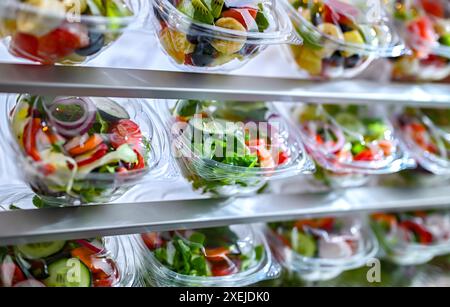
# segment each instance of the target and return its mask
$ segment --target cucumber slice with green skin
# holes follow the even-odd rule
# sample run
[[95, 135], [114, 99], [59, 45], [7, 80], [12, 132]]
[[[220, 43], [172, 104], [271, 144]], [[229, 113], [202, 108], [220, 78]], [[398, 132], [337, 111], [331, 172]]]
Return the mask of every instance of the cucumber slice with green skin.
[[305, 257], [313, 257], [316, 253], [317, 248], [316, 247], [316, 242], [312, 237], [312, 236], [299, 232], [297, 238], [296, 237], [297, 240], [293, 246], [295, 252]]
[[189, 121], [193, 128], [202, 132], [206, 134], [217, 135], [227, 135], [234, 134], [237, 128], [233, 122], [228, 121], [219, 119], [198, 118], [194, 118]]
[[365, 127], [357, 117], [349, 113], [339, 113], [335, 118], [335, 120], [338, 124], [352, 132], [357, 133], [361, 135], [365, 135]]
[[130, 119], [130, 115], [128, 113], [126, 109], [125, 109], [117, 103], [110, 99], [106, 98], [102, 98], [98, 97], [99, 98], [91, 98], [93, 102], [97, 108], [99, 113], [104, 120], [112, 122], [118, 121], [122, 119]]
[[18, 245], [16, 248], [25, 258], [30, 259], [36, 259], [45, 258], [57, 253], [65, 247], [66, 241], [51, 241], [53, 242], [34, 243], [23, 245]]
[[48, 269], [49, 277], [42, 282], [48, 287], [90, 287], [92, 283], [92, 278], [90, 270], [77, 258], [64, 258], [54, 262], [49, 265]]

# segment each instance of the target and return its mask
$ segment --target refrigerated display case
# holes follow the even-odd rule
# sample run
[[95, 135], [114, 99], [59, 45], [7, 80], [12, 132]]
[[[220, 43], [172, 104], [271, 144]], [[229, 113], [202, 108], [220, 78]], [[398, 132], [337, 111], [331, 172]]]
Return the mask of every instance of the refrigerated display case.
[[[448, 256], [436, 253], [430, 256], [420, 249], [413, 250], [418, 256], [405, 262], [391, 260], [382, 243], [388, 234], [371, 230], [368, 216], [374, 212], [394, 212], [444, 210], [450, 208], [450, 181], [446, 170], [416, 166], [412, 159], [423, 165], [421, 157], [430, 158], [433, 151], [425, 146], [412, 147], [403, 130], [396, 127], [403, 110], [423, 108], [450, 109], [450, 89], [447, 83], [411, 83], [380, 82], [389, 73], [377, 70], [386, 60], [376, 59], [365, 74], [350, 80], [342, 79], [323, 81], [305, 79], [284, 55], [284, 46], [259, 46], [255, 53], [245, 57], [246, 65], [229, 74], [196, 73], [179, 71], [169, 59], [180, 54], [172, 33], [165, 34], [165, 41], [154, 35], [151, 23], [147, 20], [147, 28], [124, 30], [112, 46], [82, 66], [44, 66], [26, 64], [22, 59], [12, 57], [4, 46], [0, 48], [0, 109], [0, 255], [2, 272], [0, 283], [5, 286], [62, 285], [51, 282], [51, 273], [64, 274], [55, 269], [54, 254], [66, 253], [61, 259], [80, 259], [92, 285], [141, 286], [210, 286], [254, 284], [264, 286], [379, 286], [450, 285]], [[241, 135], [248, 159], [245, 163], [202, 156], [182, 163], [198, 172], [189, 183], [173, 156], [170, 127], [165, 120], [166, 113], [176, 115], [176, 122], [187, 122], [217, 135], [217, 121], [247, 121], [249, 112], [258, 123], [283, 118], [286, 129], [278, 131], [282, 137], [261, 145], [260, 138], [253, 140]], [[106, 242], [120, 242], [106, 252], [116, 265], [121, 277], [107, 283], [96, 267], [82, 257], [100, 250], [73, 255], [67, 245], [49, 254], [23, 257], [23, 246], [52, 247], [51, 242], [76, 242], [71, 248], [89, 248], [79, 243], [106, 236]], [[95, 105], [97, 109], [87, 128], [61, 123], [61, 118], [73, 123], [73, 118], [53, 116], [44, 134], [39, 138], [39, 158], [31, 142], [23, 143], [24, 135], [32, 132], [23, 124], [30, 119], [47, 120], [55, 103], [69, 104], [79, 106]], [[318, 224], [289, 222], [355, 215], [364, 215], [363, 222], [334, 228], [347, 231], [346, 236], [331, 235]], [[309, 143], [293, 111], [307, 105], [315, 112], [326, 104], [327, 115], [320, 114], [307, 123], [319, 131]], [[449, 160], [448, 135], [445, 128], [425, 120], [425, 125], [439, 132], [439, 139], [421, 135], [410, 129], [413, 140], [427, 139], [438, 143], [439, 154]], [[205, 109], [193, 111], [201, 117], [193, 121], [176, 111], [168, 101], [205, 102]], [[231, 224], [238, 235], [235, 241], [224, 244], [208, 242], [210, 228], [228, 229]], [[381, 263], [381, 283], [367, 282], [367, 261], [379, 257], [385, 259]], [[74, 151], [67, 143], [88, 133], [95, 124], [99, 138], [82, 140], [93, 148]], [[364, 161], [364, 169], [377, 169], [376, 153], [390, 165], [382, 170], [356, 173], [350, 167], [343, 169], [338, 167]], [[55, 154], [47, 155], [44, 164], [41, 156], [45, 150], [71, 152], [62, 163], [67, 173], [53, 173], [55, 165], [62, 164]], [[340, 163], [327, 160], [328, 169], [323, 169], [317, 155], [318, 144], [323, 145]], [[19, 263], [37, 262], [46, 264], [49, 277], [19, 267]], [[368, 117], [360, 122], [352, 118], [375, 107], [383, 119], [384, 126]], [[68, 174], [86, 174], [77, 170], [94, 162], [94, 176], [65, 181]], [[291, 227], [283, 246], [270, 239], [283, 225]], [[268, 169], [252, 187], [247, 176], [256, 173], [258, 167]], [[29, 103], [29, 97], [46, 97], [47, 104], [20, 108]], [[261, 154], [274, 148], [278, 165], [267, 164], [276, 157]], [[130, 150], [118, 159], [115, 154], [124, 143]], [[346, 140], [338, 145], [335, 126], [339, 127]], [[336, 254], [348, 256], [352, 261], [322, 257]], [[336, 105], [348, 110], [336, 121]], [[348, 154], [344, 160], [333, 147], [338, 146]], [[273, 115], [264, 102], [271, 103], [280, 115]], [[328, 120], [326, 128], [315, 125], [325, 116]], [[298, 270], [293, 269], [292, 259], [302, 264]], [[183, 48], [183, 66], [187, 66], [185, 55], [189, 50]], [[135, 178], [139, 165], [146, 171]], [[202, 194], [198, 191], [211, 186], [215, 188]], [[173, 32], [160, 23], [161, 31]], [[310, 244], [307, 251], [297, 245]], [[440, 246], [448, 243], [447, 238], [440, 240]], [[239, 139], [240, 132], [233, 131], [234, 138]], [[191, 183], [203, 183], [194, 190]], [[392, 146], [387, 149], [383, 141], [389, 141]], [[137, 121], [139, 127], [124, 122]], [[421, 256], [427, 260], [414, 261]], [[182, 253], [185, 246], [190, 253]], [[226, 40], [215, 43], [226, 45]]]

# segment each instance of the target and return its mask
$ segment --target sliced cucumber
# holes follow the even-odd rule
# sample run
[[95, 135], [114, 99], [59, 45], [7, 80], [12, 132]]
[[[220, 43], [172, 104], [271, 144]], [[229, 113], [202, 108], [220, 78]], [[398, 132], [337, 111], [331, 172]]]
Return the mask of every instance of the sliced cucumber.
[[98, 110], [103, 119], [107, 121], [117, 121], [123, 119], [130, 119], [130, 115], [128, 114], [127, 110], [114, 101], [108, 98], [104, 98], [99, 97], [95, 98], [91, 98]]
[[77, 258], [64, 258], [51, 263], [48, 268], [49, 277], [44, 280], [44, 284], [48, 287], [90, 287], [92, 278], [90, 270]]
[[34, 259], [45, 258], [54, 254], [62, 250], [66, 243], [66, 241], [51, 241], [53, 242], [34, 243], [23, 245], [19, 245], [16, 247], [19, 252], [23, 254], [24, 257], [28, 259]]
[[352, 132], [357, 133], [361, 135], [365, 135], [365, 128], [361, 121], [355, 116], [349, 113], [339, 113], [335, 118], [336, 122], [343, 127], [351, 131]]

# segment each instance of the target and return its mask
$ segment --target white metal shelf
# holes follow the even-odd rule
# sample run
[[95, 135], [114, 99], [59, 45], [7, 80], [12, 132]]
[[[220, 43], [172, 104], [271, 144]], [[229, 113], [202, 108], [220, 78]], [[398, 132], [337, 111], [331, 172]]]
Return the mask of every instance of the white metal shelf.
[[383, 84], [371, 81], [357, 80], [322, 82], [294, 79], [192, 73], [128, 69], [81, 67], [47, 66], [16, 64], [0, 64], [0, 92], [20, 93], [25, 91], [34, 94], [102, 96], [116, 97], [208, 99], [254, 101], [260, 100], [271, 101], [296, 101], [326, 103], [347, 103], [364, 104], [375, 103], [403, 105], [450, 107], [450, 86], [445, 84], [412, 84], [390, 83]]
[[51, 240], [139, 233], [147, 231], [156, 231], [192, 228], [212, 227], [233, 224], [289, 220], [301, 217], [306, 217], [384, 210], [389, 211], [445, 207], [450, 205], [450, 188], [442, 187], [410, 189], [378, 188], [361, 188], [345, 190], [335, 192], [297, 195], [277, 195], [271, 194], [231, 199], [209, 199], [100, 205], [32, 210], [19, 210], [0, 212], [0, 245], [45, 241]]

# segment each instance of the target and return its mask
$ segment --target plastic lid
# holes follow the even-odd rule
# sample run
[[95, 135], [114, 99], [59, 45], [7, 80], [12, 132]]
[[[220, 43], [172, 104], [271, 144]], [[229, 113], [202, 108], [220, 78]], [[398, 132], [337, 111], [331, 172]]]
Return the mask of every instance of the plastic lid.
[[337, 51], [359, 54], [371, 54], [382, 57], [400, 56], [404, 51], [404, 47], [384, 9], [384, 4], [380, 1], [352, 0], [284, 0], [285, 5], [297, 31], [304, 41], [304, 45], [318, 52], [323, 52], [330, 55]]
[[450, 215], [448, 211], [415, 211], [417, 212], [389, 213], [378, 213], [371, 216], [373, 228], [382, 246], [389, 257], [397, 262], [406, 264], [419, 263], [425, 262], [435, 256], [450, 252]]
[[415, 52], [415, 54], [421, 58], [426, 58], [431, 54], [450, 58], [450, 3], [446, 0], [395, 0], [393, 3], [394, 18], [403, 26], [401, 28], [406, 41]]
[[431, 172], [440, 175], [450, 175], [450, 136], [448, 118], [449, 115], [448, 110], [435, 109], [437, 110], [427, 109], [421, 109], [407, 108], [397, 116], [397, 124], [401, 133], [402, 140], [412, 155], [422, 167]]
[[365, 265], [370, 258], [374, 257], [378, 250], [378, 245], [376, 240], [365, 221], [355, 216], [350, 216], [343, 218], [327, 217], [323, 218], [298, 220], [289, 222], [272, 223], [268, 224], [267, 234], [270, 239], [270, 243], [277, 259], [288, 269], [300, 273], [302, 278], [308, 280], [329, 279], [334, 277], [346, 270], [353, 269]]
[[131, 286], [134, 282], [134, 259], [121, 260], [120, 264], [114, 259], [119, 254], [123, 254], [121, 241], [115, 238], [101, 239], [95, 239], [46, 242], [4, 247], [0, 247], [0, 286], [9, 287], [98, 287]]
[[158, 168], [164, 148], [164, 139], [156, 130], [158, 126], [153, 110], [145, 103], [131, 99], [122, 99], [75, 97], [57, 97], [22, 95], [8, 97], [7, 109], [9, 114], [10, 128], [14, 141], [14, 148], [18, 151], [23, 170], [27, 180], [38, 195], [55, 199], [56, 203], [60, 202], [84, 203], [106, 201], [119, 190], [142, 179], [144, 175]]
[[292, 26], [285, 12], [277, 5], [275, 1], [267, 0], [262, 1], [258, 0], [156, 0], [153, 2], [154, 10], [154, 21], [164, 23], [171, 28], [183, 33], [193, 36], [209, 37], [223, 40], [236, 42], [245, 41], [252, 44], [273, 44], [289, 42], [301, 43], [299, 39], [292, 35]]
[[166, 232], [154, 232], [141, 235], [142, 241], [145, 245], [147, 262], [147, 268], [151, 284], [157, 286], [245, 286], [269, 278], [275, 278], [279, 273], [279, 266], [272, 264], [270, 252], [262, 234], [250, 226], [240, 225], [215, 228]]
[[314, 169], [304, 150], [300, 139], [284, 118], [277, 112], [273, 105], [263, 102], [228, 102], [185, 100], [179, 100], [172, 108], [172, 118], [175, 122], [172, 131], [175, 144], [178, 151], [177, 155], [187, 161], [186, 166], [190, 171], [207, 180], [221, 180], [272, 179], [310, 172]]
[[350, 105], [346, 106], [328, 105], [311, 105], [299, 106], [293, 113], [300, 126], [302, 136], [309, 151], [319, 165], [328, 170], [338, 173], [350, 173], [379, 174], [392, 173], [415, 166], [414, 162], [403, 152], [394, 136], [394, 129], [385, 116], [385, 110], [364, 106]]

